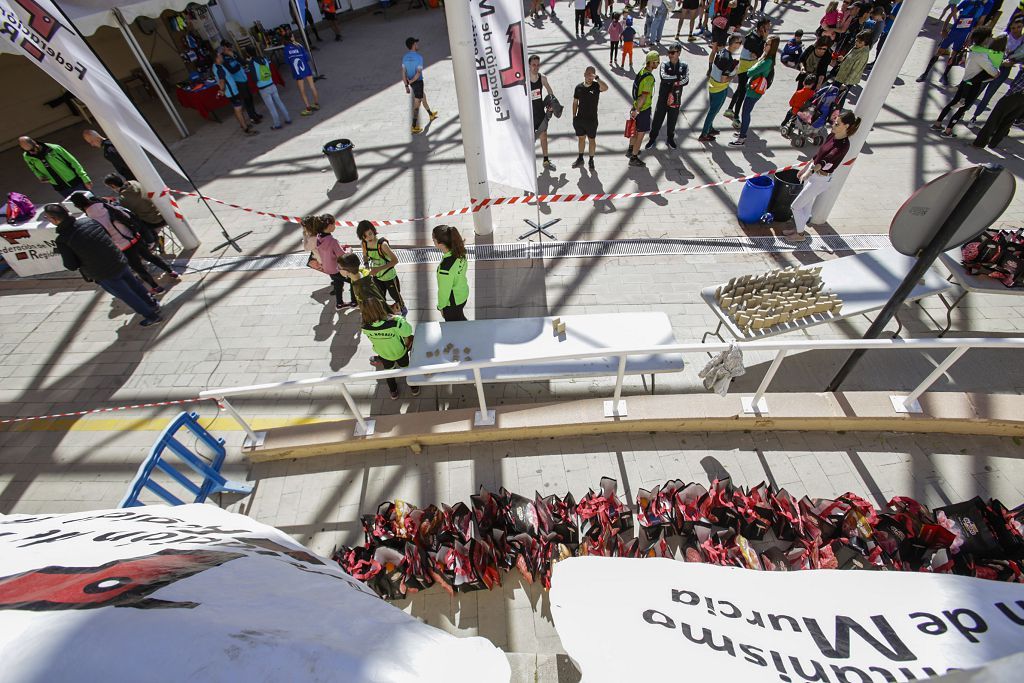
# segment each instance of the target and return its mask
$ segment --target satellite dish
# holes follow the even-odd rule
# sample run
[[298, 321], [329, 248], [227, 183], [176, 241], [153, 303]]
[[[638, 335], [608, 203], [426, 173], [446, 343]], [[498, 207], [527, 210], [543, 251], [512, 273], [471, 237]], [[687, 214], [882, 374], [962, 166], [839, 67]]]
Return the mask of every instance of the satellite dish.
[[152, 35], [156, 32], [158, 24], [155, 20], [149, 17], [141, 16], [136, 19], [136, 25], [140, 32], [147, 36]]
[[[912, 194], [896, 213], [890, 225], [889, 236], [893, 247], [902, 254], [914, 256], [932, 241], [939, 229], [970, 187], [978, 172], [978, 167], [974, 166], [949, 172], [927, 183]], [[976, 237], [993, 224], [1003, 213], [1009, 205], [1015, 192], [1015, 178], [1008, 170], [1002, 169], [999, 175], [964, 222], [943, 248], [944, 251], [960, 246]]]

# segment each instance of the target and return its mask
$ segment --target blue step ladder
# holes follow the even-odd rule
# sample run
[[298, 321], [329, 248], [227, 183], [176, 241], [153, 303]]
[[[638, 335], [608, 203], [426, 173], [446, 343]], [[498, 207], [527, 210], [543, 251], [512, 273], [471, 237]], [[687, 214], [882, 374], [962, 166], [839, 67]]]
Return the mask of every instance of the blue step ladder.
[[[181, 505], [186, 503], [152, 480], [155, 469], [162, 471], [196, 497], [193, 502], [202, 504], [210, 494], [224, 492], [248, 495], [254, 489], [251, 485], [227, 480], [219, 473], [226, 455], [223, 439], [215, 437], [199, 424], [199, 415], [194, 412], [186, 412], [181, 414], [168, 425], [152, 448], [148, 457], [141, 465], [126, 494], [119, 504], [120, 508], [144, 506], [138, 499], [144, 490], [150, 491], [171, 505]], [[183, 428], [215, 453], [212, 462], [208, 462], [188, 448], [177, 438], [177, 433]], [[167, 461], [167, 457], [172, 455], [185, 462], [192, 471], [203, 478], [198, 484], [190, 479], [181, 471]]]

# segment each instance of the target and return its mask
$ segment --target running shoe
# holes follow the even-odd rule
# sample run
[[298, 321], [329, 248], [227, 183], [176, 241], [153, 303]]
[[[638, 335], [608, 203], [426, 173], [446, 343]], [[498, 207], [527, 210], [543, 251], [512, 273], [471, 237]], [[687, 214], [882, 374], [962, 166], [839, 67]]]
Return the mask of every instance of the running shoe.
[[673, 139], [669, 139], [666, 144], [669, 148], [674, 149], [678, 149], [677, 144]]
[[158, 286], [151, 288], [149, 291], [151, 295], [157, 295], [165, 293], [167, 291], [163, 287], [158, 285]]
[[627, 164], [631, 167], [646, 167], [646, 163], [637, 156], [632, 156]]
[[591, 157], [588, 162], [588, 166], [591, 171], [597, 170], [596, 169], [594, 159]]
[[424, 130], [419, 126], [414, 124], [411, 128], [411, 133], [415, 135], [420, 133]]
[[437, 119], [439, 115], [437, 111], [433, 111], [429, 112], [429, 121], [433, 121]]
[[312, 115], [313, 111], [312, 109], [307, 107], [299, 114], [302, 116], [308, 116]]
[[149, 319], [145, 319], [139, 323], [140, 327], [147, 327], [156, 325], [160, 324], [165, 321], [159, 314], [157, 317]]
[[729, 146], [738, 147], [745, 145], [746, 139], [745, 137], [738, 137], [729, 143]]
[[584, 160], [582, 156], [580, 156], [572, 163], [571, 168], [582, 168], [584, 165]]
[[727, 110], [722, 114], [727, 118], [732, 119], [736, 119], [737, 117], [735, 113], [731, 110]]

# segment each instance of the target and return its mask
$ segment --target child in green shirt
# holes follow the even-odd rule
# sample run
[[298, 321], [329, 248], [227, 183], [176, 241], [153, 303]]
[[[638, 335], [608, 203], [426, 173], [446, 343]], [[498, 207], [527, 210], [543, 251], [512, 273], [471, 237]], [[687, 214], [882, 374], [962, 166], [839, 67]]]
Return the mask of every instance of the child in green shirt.
[[[368, 337], [383, 369], [388, 370], [396, 367], [405, 368], [409, 366], [409, 353], [412, 347], [414, 337], [412, 327], [403, 316], [389, 314], [382, 300], [367, 296], [360, 304], [363, 321], [362, 334]], [[399, 397], [398, 384], [396, 378], [386, 378], [392, 401]], [[410, 393], [414, 396], [419, 396], [419, 388], [410, 386]]]

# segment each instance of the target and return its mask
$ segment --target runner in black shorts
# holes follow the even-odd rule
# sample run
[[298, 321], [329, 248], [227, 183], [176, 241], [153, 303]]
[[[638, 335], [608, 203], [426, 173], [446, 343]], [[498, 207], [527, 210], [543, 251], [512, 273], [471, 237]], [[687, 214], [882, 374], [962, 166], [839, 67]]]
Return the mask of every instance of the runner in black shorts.
[[608, 86], [597, 77], [595, 68], [591, 66], [584, 71], [584, 81], [576, 86], [574, 93], [573, 106], [573, 126], [578, 139], [578, 157], [571, 167], [580, 169], [584, 164], [583, 155], [585, 143], [589, 139], [589, 169], [595, 170], [594, 158], [596, 146], [596, 137], [598, 125], [598, 104], [600, 93], [607, 90]]
[[335, 35], [335, 41], [340, 41], [342, 38], [338, 22], [336, 17], [337, 11], [337, 4], [336, 0], [319, 0], [319, 6], [324, 19], [327, 21]]
[[543, 156], [542, 166], [546, 170], [555, 170], [555, 165], [548, 159], [548, 135], [546, 129], [541, 130], [541, 126], [547, 117], [544, 101], [544, 92], [546, 88], [548, 95], [553, 96], [553, 91], [545, 76], [539, 72], [540, 57], [536, 55], [531, 55], [528, 60], [529, 66], [530, 91], [535, 137], [539, 137]]

